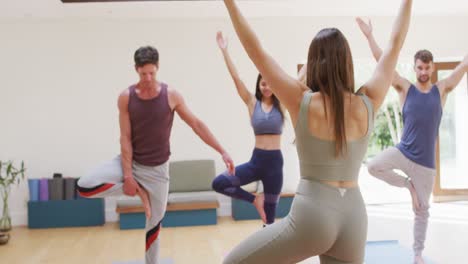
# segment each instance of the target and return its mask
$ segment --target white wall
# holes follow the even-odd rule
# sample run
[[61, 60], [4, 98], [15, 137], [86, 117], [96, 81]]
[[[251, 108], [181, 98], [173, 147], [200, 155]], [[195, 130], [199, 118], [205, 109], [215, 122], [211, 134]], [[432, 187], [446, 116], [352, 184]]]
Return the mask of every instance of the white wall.
[[[100, 18], [182, 18], [212, 18], [227, 17], [227, 12], [223, 1], [202, 0], [194, 1], [145, 1], [85, 3], [65, 3], [55, 0], [1, 0], [0, 5], [0, 17], [5, 18], [87, 18], [91, 17]], [[238, 5], [247, 17], [265, 17], [328, 16], [332, 17], [365, 15], [380, 16], [394, 16], [402, 1], [374, 0], [355, 0], [351, 1], [339, 0], [330, 0], [324, 1], [310, 0], [238, 0]], [[468, 15], [468, 2], [461, 0], [444, 0], [444, 4], [440, 5], [440, 0], [415, 0], [413, 6], [413, 14], [420, 16], [436, 15], [441, 16]]]
[[[257, 72], [243, 51], [233, 33], [232, 27], [225, 18], [175, 19], [138, 20], [134, 19], [89, 19], [85, 21], [74, 19], [7, 19], [0, 22], [0, 71], [1, 75], [0, 102], [1, 123], [0, 130], [0, 159], [25, 160], [29, 178], [50, 177], [53, 172], [61, 172], [66, 176], [78, 177], [100, 162], [111, 158], [119, 152], [119, 137], [116, 102], [119, 92], [135, 81], [137, 77], [133, 70], [132, 56], [135, 49], [142, 45], [150, 44], [158, 48], [161, 54], [159, 79], [170, 83], [184, 95], [190, 107], [210, 127], [238, 164], [247, 161], [250, 156], [254, 141], [245, 107], [237, 95], [215, 43], [215, 34], [218, 29], [223, 29], [230, 38], [232, 55], [242, 77], [253, 92]], [[322, 27], [335, 26], [343, 30], [351, 45], [355, 59], [371, 57], [367, 45], [351, 17], [281, 18], [256, 18], [250, 20], [254, 26], [265, 46], [291, 75], [295, 75], [296, 64], [306, 59], [308, 46], [315, 33]], [[453, 17], [422, 17], [414, 19], [402, 56], [409, 59], [417, 49], [424, 48], [432, 50], [436, 57], [460, 57], [468, 52], [468, 37], [461, 29], [468, 21], [465, 16]], [[172, 160], [210, 158], [217, 160], [217, 173], [223, 170], [221, 159], [215, 152], [201, 142], [180, 119], [175, 119], [171, 141], [172, 147]], [[298, 178], [297, 159], [294, 148], [290, 143], [294, 137], [289, 123], [284, 137], [285, 167], [285, 188], [294, 188]], [[10, 205], [14, 224], [20, 225], [26, 224], [26, 202], [28, 198], [27, 186], [23, 182], [20, 187], [13, 189]], [[382, 45], [386, 42], [390, 31], [392, 18], [379, 18], [374, 20], [377, 38]], [[113, 199], [107, 202], [108, 221], [115, 219]], [[227, 213], [229, 203], [223, 203], [222, 212]]]

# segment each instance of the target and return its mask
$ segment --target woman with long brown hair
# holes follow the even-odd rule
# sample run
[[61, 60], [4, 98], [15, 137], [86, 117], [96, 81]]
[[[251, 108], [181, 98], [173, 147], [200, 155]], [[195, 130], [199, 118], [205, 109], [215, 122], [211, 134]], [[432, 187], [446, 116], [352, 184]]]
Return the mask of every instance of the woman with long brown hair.
[[[255, 136], [255, 146], [250, 161], [240, 165], [235, 168], [235, 175], [231, 175], [224, 173], [215, 178], [212, 185], [214, 190], [236, 199], [240, 199], [253, 204], [257, 210], [264, 223], [268, 225], [273, 223], [275, 218], [277, 204], [279, 200], [283, 182], [283, 156], [281, 150], [281, 138], [284, 121], [284, 113], [279, 101], [260, 74], [257, 77], [255, 94], [250, 92], [240, 77], [228, 51], [228, 44], [227, 39], [223, 37], [222, 33], [218, 31], [217, 38], [217, 43], [222, 52], [226, 65], [235, 85], [238, 94], [248, 108], [249, 115]], [[242, 189], [241, 186], [257, 181], [262, 181], [264, 188], [264, 195], [255, 195]]]
[[300, 166], [301, 178], [290, 213], [286, 218], [252, 235], [235, 248], [226, 258], [224, 263], [296, 263], [313, 256], [320, 256], [321, 263], [330, 264], [346, 263], [353, 264], [363, 264], [367, 229], [367, 216], [365, 206], [358, 185], [359, 169], [367, 149], [369, 137], [372, 131], [374, 114], [381, 106], [390, 86], [398, 57], [409, 27], [411, 12], [412, 0], [403, 0], [389, 43], [377, 65], [371, 78], [355, 93], [352, 55], [347, 40], [337, 28], [327, 28], [320, 31], [313, 40], [310, 46], [307, 67], [307, 86], [286, 74], [273, 58], [263, 49], [258, 39], [241, 13], [234, 0], [224, 0], [237, 34], [246, 51], [272, 90], [289, 112], [295, 129]]

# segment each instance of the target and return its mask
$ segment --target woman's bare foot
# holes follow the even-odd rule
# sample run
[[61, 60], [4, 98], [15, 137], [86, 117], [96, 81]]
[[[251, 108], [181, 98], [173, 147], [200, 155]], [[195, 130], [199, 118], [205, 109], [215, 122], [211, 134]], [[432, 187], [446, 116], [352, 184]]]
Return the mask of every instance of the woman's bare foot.
[[420, 209], [420, 205], [419, 200], [417, 196], [417, 193], [412, 182], [411, 181], [407, 182], [409, 183], [408, 189], [409, 189], [412, 199], [413, 207], [416, 211]]
[[137, 189], [137, 194], [140, 198], [143, 204], [143, 205], [145, 212], [146, 218], [149, 219], [151, 218], [151, 208], [150, 203], [149, 196], [146, 190], [142, 187], [138, 186]]
[[266, 223], [266, 215], [264, 209], [264, 198], [263, 194], [258, 194], [260, 195], [256, 195], [255, 199], [253, 203], [253, 204], [257, 210], [263, 222]]
[[421, 257], [423, 256], [415, 256], [414, 260], [414, 264], [425, 264], [425, 262], [423, 258]]

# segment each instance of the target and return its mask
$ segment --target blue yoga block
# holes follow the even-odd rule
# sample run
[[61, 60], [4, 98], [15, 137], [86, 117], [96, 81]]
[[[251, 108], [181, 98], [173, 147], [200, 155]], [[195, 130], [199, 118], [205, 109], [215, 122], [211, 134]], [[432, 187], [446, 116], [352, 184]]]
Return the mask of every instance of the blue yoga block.
[[[240, 200], [236, 199], [232, 199], [231, 205], [232, 213], [234, 220], [246, 220], [261, 219], [255, 207], [250, 203]], [[276, 218], [282, 218], [289, 214], [292, 203], [294, 197], [280, 197], [279, 203], [278, 203], [276, 211]]]
[[105, 221], [104, 205], [104, 201], [101, 197], [100, 199], [86, 199], [72, 200], [28, 201], [28, 228], [46, 228], [69, 227], [97, 226], [104, 225]]
[[[217, 224], [217, 216], [216, 209], [205, 209], [201, 210], [173, 211], [167, 211], [163, 219], [162, 226], [165, 227], [173, 227], [192, 226], [209, 225], [213, 225]], [[129, 229], [140, 229], [145, 228], [145, 215], [142, 211], [141, 213], [121, 213], [119, 222], [120, 228], [124, 230]]]

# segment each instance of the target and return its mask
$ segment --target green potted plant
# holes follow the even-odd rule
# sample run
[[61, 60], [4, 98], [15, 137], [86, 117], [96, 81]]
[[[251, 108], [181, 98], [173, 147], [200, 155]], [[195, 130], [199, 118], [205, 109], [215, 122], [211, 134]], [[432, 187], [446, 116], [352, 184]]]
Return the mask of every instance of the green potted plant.
[[391, 146], [398, 144], [401, 138], [402, 129], [403, 125], [402, 120], [402, 114], [397, 101], [392, 98], [390, 98], [394, 100], [387, 100], [377, 114], [374, 123], [374, 128], [373, 133], [370, 139], [369, 146], [369, 150], [367, 154], [367, 158], [371, 158], [385, 149]]
[[11, 161], [4, 162], [0, 160], [0, 196], [3, 210], [0, 216], [0, 244], [6, 244], [10, 238], [8, 233], [11, 229], [11, 220], [8, 203], [8, 200], [11, 189], [11, 185], [15, 184], [19, 184], [21, 180], [25, 178], [24, 171], [25, 173], [24, 162], [21, 162], [20, 168], [16, 168], [13, 162]]

